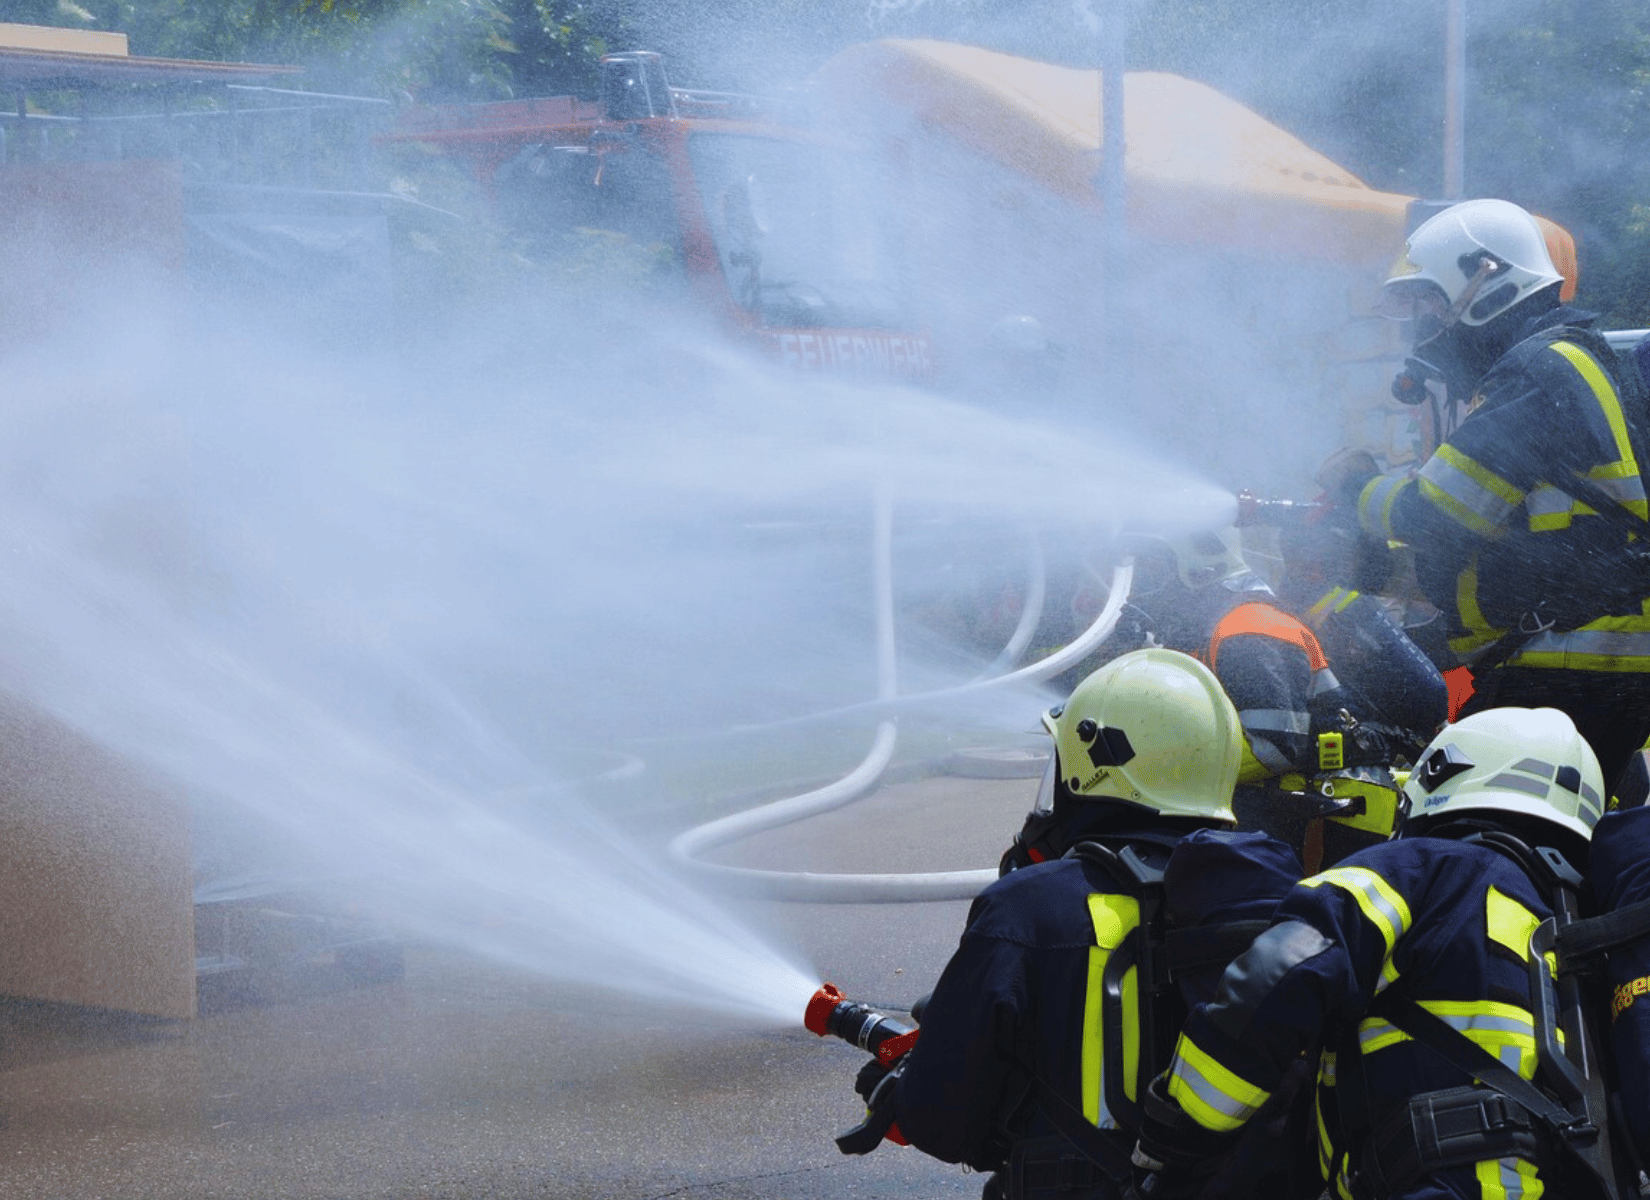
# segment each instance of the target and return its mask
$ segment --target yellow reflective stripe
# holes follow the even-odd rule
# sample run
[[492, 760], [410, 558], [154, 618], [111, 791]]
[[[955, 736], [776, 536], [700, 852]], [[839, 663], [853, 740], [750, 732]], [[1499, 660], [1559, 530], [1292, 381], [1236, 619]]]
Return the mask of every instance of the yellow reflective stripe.
[[1377, 1018], [1367, 1018], [1359, 1023], [1359, 1048], [1361, 1054], [1367, 1055], [1403, 1041], [1411, 1040], [1410, 1036], [1388, 1022]]
[[1491, 885], [1485, 896], [1487, 933], [1490, 940], [1506, 947], [1518, 955], [1523, 961], [1528, 962], [1530, 938], [1541, 920], [1526, 907]]
[[1574, 513], [1585, 507], [1568, 494], [1551, 485], [1543, 484], [1532, 490], [1526, 498], [1526, 506], [1529, 517], [1529, 528], [1533, 531], [1545, 532], [1569, 527]]
[[[1117, 1123], [1105, 1105], [1104, 1023], [1103, 1018], [1104, 978], [1111, 955], [1121, 946], [1124, 939], [1139, 923], [1139, 904], [1136, 897], [1098, 893], [1088, 895], [1088, 907], [1096, 943], [1089, 952], [1081, 1052], [1082, 1099], [1085, 1118], [1099, 1127], [1113, 1128]], [[1139, 1047], [1137, 969], [1129, 967], [1122, 978], [1123, 1064], [1125, 1094], [1132, 1100], [1136, 1099]]]
[[1398, 497], [1413, 482], [1405, 473], [1391, 473], [1378, 476], [1367, 484], [1360, 494], [1357, 505], [1360, 525], [1366, 533], [1377, 539], [1390, 539], [1398, 536], [1391, 526], [1391, 514]]
[[1575, 631], [1543, 633], [1530, 640], [1522, 652], [1509, 660], [1509, 665], [1560, 668], [1606, 672], [1638, 672], [1650, 669], [1650, 622], [1642, 617], [1603, 618]]
[[1303, 881], [1301, 886], [1316, 887], [1328, 884], [1347, 892], [1357, 903], [1364, 916], [1380, 933], [1385, 943], [1384, 974], [1390, 965], [1390, 959], [1397, 942], [1407, 931], [1413, 921], [1405, 900], [1383, 879], [1369, 868], [1340, 866], [1331, 868]]
[[1324, 618], [1330, 612], [1338, 613], [1344, 611], [1360, 594], [1357, 590], [1340, 587], [1333, 587], [1306, 611], [1305, 618], [1316, 630]]
[[1493, 535], [1525, 497], [1522, 491], [1447, 443], [1439, 448], [1421, 469], [1419, 483], [1422, 497], [1458, 523], [1481, 536]]
[[1533, 1017], [1528, 1011], [1514, 1005], [1490, 1001], [1421, 1001], [1422, 1007], [1435, 1014], [1524, 1078], [1533, 1078], [1537, 1060]]
[[1335, 1085], [1335, 1059], [1333, 1051], [1324, 1051], [1320, 1056], [1314, 1099], [1314, 1104], [1320, 1171], [1324, 1179], [1331, 1179], [1331, 1169], [1337, 1152], [1324, 1109], [1325, 1102]]
[[[1616, 390], [1597, 362], [1576, 344], [1565, 341], [1552, 342], [1551, 348], [1565, 358], [1578, 373], [1593, 393], [1611, 430], [1618, 457], [1617, 462], [1595, 470], [1594, 478], [1639, 476], [1639, 469], [1632, 450], [1625, 416]], [[1629, 507], [1640, 516], [1648, 515], [1642, 493], [1636, 501], [1629, 500]]]
[[1467, 567], [1457, 576], [1455, 601], [1460, 620], [1467, 633], [1450, 639], [1448, 643], [1453, 652], [1463, 659], [1470, 658], [1471, 654], [1498, 639], [1506, 630], [1492, 627], [1480, 609], [1477, 599], [1477, 559], [1475, 555]]
[[1177, 1044], [1168, 1084], [1169, 1094], [1193, 1120], [1205, 1128], [1219, 1132], [1229, 1132], [1242, 1126], [1269, 1098], [1270, 1093], [1248, 1082], [1223, 1065], [1182, 1034]]
[[1481, 1160], [1475, 1166], [1475, 1175], [1483, 1200], [1539, 1200], [1545, 1193], [1544, 1184], [1535, 1165], [1519, 1158]]
[[[1522, 1077], [1533, 1078], [1537, 1062], [1533, 1018], [1529, 1012], [1514, 1005], [1488, 1001], [1421, 1001], [1422, 1006]], [[1359, 1053], [1370, 1055], [1413, 1038], [1386, 1020], [1372, 1017], [1362, 1020], [1358, 1027]]]

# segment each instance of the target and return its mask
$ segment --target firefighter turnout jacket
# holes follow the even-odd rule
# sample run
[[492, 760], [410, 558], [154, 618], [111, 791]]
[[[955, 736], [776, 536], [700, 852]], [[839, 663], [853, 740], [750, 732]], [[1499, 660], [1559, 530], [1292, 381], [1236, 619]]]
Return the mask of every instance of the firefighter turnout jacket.
[[1444, 723], [1448, 714], [1448, 687], [1438, 668], [1371, 595], [1338, 585], [1328, 589], [1301, 613], [1332, 663], [1350, 709], [1360, 721], [1373, 724], [1402, 744], [1391, 748], [1412, 758]]
[[1631, 914], [1634, 918], [1611, 939], [1604, 982], [1608, 997], [1609, 1024], [1608, 1040], [1628, 1136], [1637, 1152], [1639, 1170], [1650, 1168], [1650, 911], [1650, 809], [1640, 807], [1604, 815], [1594, 830], [1590, 853], [1589, 880], [1597, 911], [1611, 916]]
[[1257, 597], [1241, 597], [1215, 621], [1206, 645], [1193, 651], [1213, 670], [1238, 713], [1246, 743], [1239, 774], [1240, 783], [1255, 783], [1292, 771], [1317, 772], [1313, 722], [1315, 713], [1339, 705], [1340, 684], [1315, 634], [1306, 624], [1277, 605], [1268, 595]]
[[[897, 1126], [910, 1144], [941, 1160], [998, 1172], [999, 1194], [1020, 1197], [1059, 1194], [1065, 1200], [1114, 1197], [1126, 1184], [1138, 1102], [1155, 1063], [1162, 1068], [1189, 1001], [1209, 995], [1225, 964], [1252, 932], [1154, 997], [1143, 995], [1154, 956], [1141, 953], [1142, 897], [1079, 847], [1060, 859], [1024, 867], [1002, 877], [975, 898], [960, 942], [923, 1011], [920, 1037], [906, 1058], [894, 1097]], [[1164, 871], [1160, 909], [1178, 928], [1249, 919], [1261, 926], [1300, 874], [1298, 860], [1291, 848], [1262, 834], [1207, 830], [1190, 832], [1186, 822], [1157, 821], [1144, 828], [1134, 807], [1093, 800], [1088, 805], [1108, 813], [1109, 832], [1097, 834], [1093, 825], [1072, 840], [1098, 841], [1107, 851]], [[1100, 1138], [1111, 1173], [1065, 1135], [1076, 1124], [1088, 1143]], [[1154, 1027], [1157, 1046], [1143, 1044]]]
[[[1429, 600], [1454, 619], [1450, 646], [1464, 662], [1482, 654], [1511, 630], [1531, 634], [1506, 661], [1507, 667], [1554, 668], [1593, 672], [1643, 672], [1650, 669], [1650, 590], [1625, 559], [1631, 517], [1647, 516], [1639, 390], [1617, 371], [1615, 353], [1593, 328], [1594, 316], [1564, 306], [1540, 316], [1483, 377], [1465, 419], [1412, 479], [1399, 474], [1376, 477], [1358, 497], [1359, 523], [1370, 536], [1404, 541], [1414, 548], [1417, 580]], [[1586, 480], [1623, 511], [1601, 513], [1578, 495], [1577, 479]]]
[[[1225, 972], [1214, 1000], [1193, 1010], [1175, 1050], [1167, 1091], [1196, 1125], [1216, 1133], [1237, 1131], [1260, 1110], [1294, 1063], [1321, 1050], [1316, 1099], [1320, 1165], [1333, 1197], [1365, 1196], [1369, 1176], [1395, 1170], [1391, 1160], [1372, 1164], [1378, 1132], [1408, 1118], [1406, 1107], [1414, 1097], [1469, 1086], [1467, 1073], [1403, 1031], [1385, 1012], [1387, 994], [1409, 998], [1528, 1080], [1538, 1065], [1528, 962], [1531, 932], [1552, 912], [1541, 891], [1516, 859], [1482, 843], [1419, 837], [1374, 846], [1297, 885], [1279, 906], [1273, 925]], [[1381, 1196], [1496, 1199], [1539, 1196], [1546, 1166], [1528, 1146], [1435, 1168], [1423, 1165], [1406, 1179], [1387, 1176]]]

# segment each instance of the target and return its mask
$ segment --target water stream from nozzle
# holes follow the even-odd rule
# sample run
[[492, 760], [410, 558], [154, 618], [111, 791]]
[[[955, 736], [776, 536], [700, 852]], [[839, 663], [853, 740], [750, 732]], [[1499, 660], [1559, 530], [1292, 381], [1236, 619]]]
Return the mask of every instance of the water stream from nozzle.
[[[863, 698], [873, 682], [865, 613], [871, 483], [893, 462], [902, 503], [1018, 517], [1059, 501], [1079, 509], [1150, 508], [1142, 476], [1097, 481], [1063, 471], [1071, 440], [909, 392], [781, 381], [741, 363], [663, 346], [694, 364], [697, 379], [651, 377], [625, 362], [486, 373], [497, 345], [445, 347], [417, 374], [380, 361], [322, 362], [233, 340], [158, 348], [134, 342], [68, 345], [8, 360], [10, 436], [0, 447], [0, 500], [7, 505], [8, 568], [0, 574], [0, 684], [186, 792], [237, 868], [345, 893], [401, 930], [471, 948], [527, 969], [794, 1027], [819, 976], [753, 932], [749, 920], [661, 865], [664, 834], [703, 816], [704, 799], [642, 784], [620, 799], [577, 782], [591, 751]], [[859, 533], [754, 546], [741, 530], [753, 513], [816, 512], [821, 527]], [[1023, 693], [1002, 702], [1016, 732], [1045, 698]], [[615, 377], [632, 389], [623, 409], [608, 404]], [[132, 328], [125, 312], [98, 329]]]

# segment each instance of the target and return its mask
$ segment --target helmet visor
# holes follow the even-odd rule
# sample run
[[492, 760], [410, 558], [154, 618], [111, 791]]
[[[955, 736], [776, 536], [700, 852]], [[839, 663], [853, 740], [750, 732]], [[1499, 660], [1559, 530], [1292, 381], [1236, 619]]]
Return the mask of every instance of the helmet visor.
[[1380, 315], [1392, 320], [1444, 322], [1450, 311], [1450, 303], [1442, 289], [1431, 281], [1414, 279], [1390, 282], [1383, 287], [1377, 308]]

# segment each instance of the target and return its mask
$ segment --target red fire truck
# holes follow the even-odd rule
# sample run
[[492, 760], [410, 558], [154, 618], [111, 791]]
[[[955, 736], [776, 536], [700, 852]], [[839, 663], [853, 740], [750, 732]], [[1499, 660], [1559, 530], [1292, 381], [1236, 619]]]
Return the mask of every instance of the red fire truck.
[[605, 57], [601, 97], [595, 103], [567, 97], [498, 102], [409, 106], [402, 111], [386, 141], [418, 144], [461, 160], [474, 172], [502, 222], [531, 258], [571, 269], [599, 260], [646, 264], [696, 312], [712, 314], [721, 328], [791, 367], [927, 381], [933, 370], [930, 340], [898, 299], [886, 236], [868, 214], [866, 170], [829, 137], [781, 114], [775, 104], [740, 95], [687, 90], [670, 85], [659, 55], [638, 50]]

